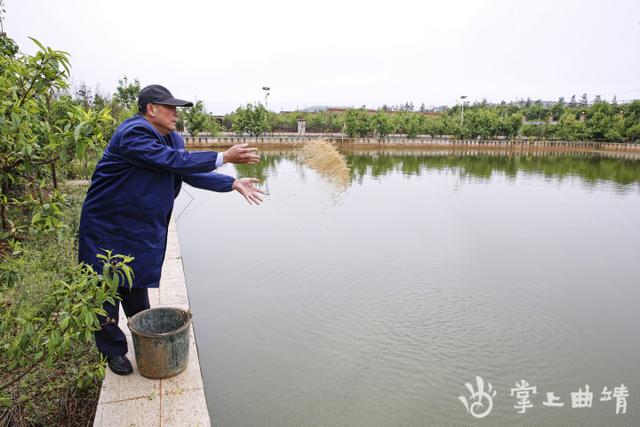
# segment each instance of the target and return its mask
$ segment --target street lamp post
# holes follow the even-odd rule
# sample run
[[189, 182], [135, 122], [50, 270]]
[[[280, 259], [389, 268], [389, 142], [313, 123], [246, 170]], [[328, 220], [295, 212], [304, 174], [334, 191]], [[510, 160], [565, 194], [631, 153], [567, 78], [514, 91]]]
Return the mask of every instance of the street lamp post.
[[270, 91], [270, 87], [264, 86], [263, 85], [262, 90], [265, 91], [265, 109], [269, 110], [268, 109], [268, 105], [267, 98], [270, 94], [269, 91]]
[[465, 102], [464, 100], [468, 97], [465, 95], [461, 96], [460, 95], [460, 99], [462, 100], [461, 119], [461, 126], [463, 125], [464, 117], [464, 106]]

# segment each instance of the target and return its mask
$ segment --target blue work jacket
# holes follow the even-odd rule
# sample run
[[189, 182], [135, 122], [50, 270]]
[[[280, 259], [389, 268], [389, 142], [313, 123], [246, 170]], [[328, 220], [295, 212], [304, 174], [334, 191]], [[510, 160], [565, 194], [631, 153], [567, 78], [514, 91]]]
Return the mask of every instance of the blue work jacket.
[[166, 248], [167, 231], [175, 199], [179, 193], [183, 181], [196, 187], [221, 192], [230, 192], [235, 178], [213, 172], [218, 152], [185, 152], [183, 138], [175, 131], [164, 137], [140, 114], [124, 121], [115, 132], [95, 170], [82, 210], [79, 229], [79, 261], [89, 264], [98, 272], [102, 272], [102, 264], [95, 256], [107, 248], [115, 254], [131, 255], [136, 259], [130, 264], [135, 274], [133, 288], [149, 288], [158, 287]]

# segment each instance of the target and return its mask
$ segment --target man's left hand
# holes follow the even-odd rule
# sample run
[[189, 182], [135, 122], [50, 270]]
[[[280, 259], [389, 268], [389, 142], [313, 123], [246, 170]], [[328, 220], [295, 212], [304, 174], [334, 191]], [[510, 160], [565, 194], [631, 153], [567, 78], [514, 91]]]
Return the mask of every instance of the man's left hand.
[[240, 178], [235, 180], [232, 186], [232, 189], [237, 191], [246, 199], [249, 204], [260, 204], [263, 200], [260, 194], [264, 194], [264, 191], [258, 188], [253, 185], [260, 182], [257, 178]]

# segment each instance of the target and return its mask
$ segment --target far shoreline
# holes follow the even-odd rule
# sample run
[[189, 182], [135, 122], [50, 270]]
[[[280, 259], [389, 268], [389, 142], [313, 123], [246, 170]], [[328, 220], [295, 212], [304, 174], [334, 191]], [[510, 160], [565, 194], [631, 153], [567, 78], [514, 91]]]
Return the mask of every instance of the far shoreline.
[[483, 140], [477, 139], [463, 140], [444, 138], [421, 137], [413, 138], [396, 137], [386, 138], [344, 138], [333, 135], [277, 136], [260, 136], [256, 137], [236, 135], [232, 136], [185, 136], [185, 147], [197, 149], [219, 147], [227, 147], [237, 144], [244, 143], [264, 149], [285, 149], [298, 148], [310, 141], [321, 139], [330, 142], [340, 149], [369, 151], [382, 150], [436, 151], [483, 152], [497, 151], [501, 152], [528, 153], [533, 152], [566, 153], [573, 152], [630, 154], [629, 158], [640, 157], [640, 144], [630, 143], [619, 143], [588, 141], [511, 140]]

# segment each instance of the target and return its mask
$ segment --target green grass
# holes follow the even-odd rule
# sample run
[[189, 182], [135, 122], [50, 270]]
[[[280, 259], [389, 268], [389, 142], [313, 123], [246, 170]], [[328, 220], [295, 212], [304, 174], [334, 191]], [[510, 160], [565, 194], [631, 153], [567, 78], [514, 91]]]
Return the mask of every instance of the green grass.
[[[9, 401], [0, 402], [0, 426], [52, 426], [56, 425], [75, 426], [91, 425], [99, 395], [101, 381], [97, 380], [78, 388], [75, 381], [78, 371], [99, 362], [100, 357], [93, 343], [83, 342], [73, 348], [64, 360], [57, 361], [53, 367], [47, 367], [43, 364], [8, 390]], [[21, 253], [16, 256], [6, 253], [0, 259], [0, 265], [9, 265], [19, 274], [16, 283], [9, 287], [0, 283], [0, 309], [4, 310], [11, 306], [20, 313], [33, 313], [38, 311], [38, 302], [53, 291], [56, 282], [64, 277], [65, 271], [77, 264], [77, 230], [81, 205], [86, 193], [87, 185], [75, 185], [63, 187], [68, 202], [64, 212], [65, 227], [57, 234], [28, 233], [20, 243], [18, 249]]]

